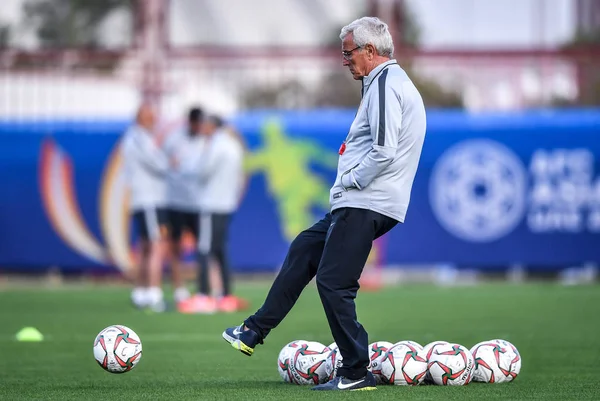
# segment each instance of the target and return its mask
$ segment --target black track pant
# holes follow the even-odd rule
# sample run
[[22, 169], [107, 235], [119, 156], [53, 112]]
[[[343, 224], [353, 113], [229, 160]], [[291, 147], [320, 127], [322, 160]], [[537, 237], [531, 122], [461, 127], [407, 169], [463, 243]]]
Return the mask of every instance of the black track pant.
[[339, 347], [343, 360], [343, 365], [338, 371], [338, 375], [353, 379], [357, 379], [365, 376], [369, 361], [368, 350], [368, 335], [362, 325], [357, 321], [355, 300], [359, 286], [358, 281], [368, 257], [374, 240], [387, 232], [396, 225], [397, 221], [376, 212], [364, 209], [348, 208], [341, 208], [327, 215], [313, 226], [299, 234], [291, 244], [280, 272], [274, 282], [262, 307], [245, 321], [245, 325], [256, 332], [263, 338], [284, 319], [295, 303], [305, 287], [315, 275], [318, 290], [329, 324], [334, 339]]

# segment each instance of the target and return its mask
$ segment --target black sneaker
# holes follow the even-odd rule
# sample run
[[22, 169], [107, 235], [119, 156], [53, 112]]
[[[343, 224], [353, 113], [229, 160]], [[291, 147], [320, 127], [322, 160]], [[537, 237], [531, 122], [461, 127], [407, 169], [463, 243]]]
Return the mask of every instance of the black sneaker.
[[257, 344], [262, 343], [257, 333], [252, 330], [244, 330], [244, 324], [234, 327], [228, 328], [223, 332], [222, 336], [224, 340], [231, 344], [232, 347], [240, 351], [246, 355], [250, 356], [254, 353], [254, 348]]
[[323, 391], [331, 390], [344, 391], [363, 391], [376, 390], [376, 380], [371, 372], [367, 372], [366, 376], [360, 379], [354, 380], [339, 376], [328, 382], [324, 384], [318, 385], [312, 388], [312, 390]]

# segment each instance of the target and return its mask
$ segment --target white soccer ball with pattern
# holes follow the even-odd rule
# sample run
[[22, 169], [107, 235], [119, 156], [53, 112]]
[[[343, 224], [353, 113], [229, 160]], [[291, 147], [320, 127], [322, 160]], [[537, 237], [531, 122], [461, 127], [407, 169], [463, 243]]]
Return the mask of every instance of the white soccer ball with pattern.
[[141, 358], [142, 354], [142, 346], [140, 338], [134, 331], [127, 327], [122, 325], [114, 325], [105, 328], [95, 337], [93, 348], [94, 357], [98, 364], [105, 370], [111, 373], [124, 373], [130, 371], [137, 365]]
[[281, 350], [278, 356], [278, 371], [281, 378], [286, 382], [290, 383], [294, 383], [294, 379], [290, 370], [290, 367], [296, 350], [303, 344], [308, 343], [307, 341], [301, 340], [295, 340], [285, 345]]
[[471, 381], [474, 368], [474, 360], [470, 351], [464, 346], [457, 344], [442, 344], [434, 347], [428, 361], [428, 371], [435, 385], [441, 385], [459, 386], [466, 385]]
[[388, 384], [401, 385], [407, 386], [408, 385], [414, 386], [422, 383], [427, 372], [427, 363], [425, 359], [421, 354], [421, 350], [417, 346], [413, 345], [408, 342], [402, 342], [394, 345], [387, 351], [381, 363], [381, 374], [383, 382]]
[[[435, 347], [439, 345], [450, 344], [446, 341], [438, 340], [439, 341], [434, 341], [427, 344], [423, 347], [422, 354], [427, 361], [428, 362]], [[424, 382], [422, 383], [427, 384], [434, 384], [433, 380], [430, 375], [428, 370], [425, 376]]]
[[471, 348], [471, 352], [473, 356], [475, 365], [473, 376], [474, 381], [490, 383], [500, 383], [509, 382], [515, 379], [520, 372], [521, 366], [521, 357], [516, 347], [508, 341], [499, 339], [480, 342]]
[[394, 345], [390, 342], [384, 341], [377, 341], [369, 345], [369, 357], [370, 361], [368, 366], [368, 370], [373, 374], [378, 384], [384, 384], [381, 369], [381, 363], [384, 357], [386, 352]]
[[303, 343], [294, 351], [290, 361], [289, 370], [295, 384], [305, 385], [308, 384], [320, 384], [328, 381], [329, 374], [326, 369], [326, 361], [330, 352], [327, 347], [319, 342], [308, 341]]

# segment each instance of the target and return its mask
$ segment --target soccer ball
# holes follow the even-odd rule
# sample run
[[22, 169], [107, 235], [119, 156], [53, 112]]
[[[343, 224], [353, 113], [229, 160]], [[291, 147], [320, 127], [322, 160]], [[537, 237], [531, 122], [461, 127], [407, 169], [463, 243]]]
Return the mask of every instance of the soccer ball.
[[337, 347], [327, 353], [326, 364], [325, 362], [326, 367], [325, 368], [327, 376], [327, 381], [333, 380], [337, 375], [337, 370], [341, 367], [343, 362], [343, 358], [338, 347]]
[[386, 352], [395, 344], [385, 341], [379, 341], [373, 343], [369, 345], [369, 354], [370, 362], [368, 366], [368, 370], [374, 375], [378, 384], [383, 384], [383, 379], [381, 375], [381, 362]]
[[521, 368], [521, 360], [519, 352], [514, 345], [507, 341], [499, 339], [480, 342], [470, 349], [475, 362], [473, 374], [473, 380], [480, 382], [497, 383], [509, 382], [515, 379], [519, 373]]
[[[444, 341], [433, 341], [423, 347], [422, 355], [427, 361], [429, 364], [429, 360], [433, 351], [436, 346], [441, 345], [448, 344], [448, 342]], [[424, 382], [422, 383], [427, 384], [434, 384], [433, 380], [430, 375], [429, 371], [428, 371], [425, 376]]]
[[336, 343], [337, 342], [332, 342], [327, 348], [330, 350], [338, 349], [338, 347]]
[[94, 357], [100, 366], [105, 370], [111, 373], [124, 373], [133, 369], [141, 359], [142, 353], [142, 346], [141, 341], [137, 334], [129, 328], [121, 325], [113, 325], [102, 330], [95, 338], [93, 349]]
[[387, 351], [381, 362], [381, 375], [383, 383], [398, 385], [418, 385], [423, 382], [427, 369], [427, 361], [420, 353], [420, 349], [406, 342], [396, 344]]
[[434, 347], [429, 358], [427, 368], [435, 385], [449, 385], [456, 386], [467, 385], [471, 380], [474, 368], [474, 360], [472, 355], [466, 347], [458, 344], [442, 344]]
[[296, 348], [290, 358], [289, 371], [293, 378], [293, 382], [300, 385], [307, 384], [318, 384], [325, 383], [328, 379], [328, 373], [326, 370], [326, 361], [328, 357], [328, 349], [321, 343], [310, 341], [302, 343], [298, 348]]
[[286, 382], [290, 383], [294, 383], [294, 378], [291, 372], [290, 367], [296, 350], [300, 348], [302, 345], [307, 343], [307, 341], [300, 340], [296, 340], [289, 343], [284, 346], [281, 350], [278, 356], [278, 371], [282, 379]]

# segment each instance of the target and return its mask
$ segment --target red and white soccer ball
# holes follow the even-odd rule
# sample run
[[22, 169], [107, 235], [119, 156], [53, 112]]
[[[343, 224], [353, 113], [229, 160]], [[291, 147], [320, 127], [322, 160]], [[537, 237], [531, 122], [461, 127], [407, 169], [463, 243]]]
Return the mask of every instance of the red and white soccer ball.
[[326, 370], [326, 363], [329, 353], [329, 349], [324, 345], [318, 342], [311, 341], [301, 342], [299, 347], [294, 350], [293, 354], [290, 358], [289, 365], [289, 371], [293, 379], [293, 383], [301, 385], [312, 384], [320, 384], [328, 381], [329, 374]]
[[142, 345], [139, 336], [132, 330], [126, 326], [118, 325], [114, 325], [105, 328], [95, 337], [93, 348], [94, 358], [103, 369], [111, 373], [124, 373], [133, 369], [140, 361], [142, 354]]
[[478, 343], [470, 349], [473, 356], [475, 365], [473, 376], [473, 381], [492, 383], [500, 383], [509, 382], [515, 379], [520, 372], [521, 366], [521, 358], [517, 349], [514, 345], [507, 341], [499, 339], [495, 339]]
[[444, 385], [459, 386], [466, 385], [471, 381], [474, 369], [474, 359], [470, 351], [464, 346], [457, 344], [441, 344], [434, 347], [431, 352], [427, 364], [428, 371], [433, 382], [437, 385]]
[[383, 384], [383, 379], [381, 369], [381, 364], [386, 352], [395, 344], [385, 341], [377, 341], [369, 345], [369, 357], [370, 361], [368, 366], [368, 370], [373, 374], [378, 384]]
[[[447, 341], [437, 340], [439, 341], [434, 341], [427, 344], [423, 347], [422, 354], [425, 360], [426, 359], [428, 363], [433, 351], [436, 346], [441, 345], [448, 344], [448, 342]], [[425, 377], [423, 384], [434, 384], [433, 380], [430, 375], [428, 370]]]
[[282, 379], [286, 382], [290, 383], [294, 383], [294, 378], [291, 372], [290, 367], [293, 362], [293, 359], [295, 355], [295, 351], [308, 342], [303, 340], [295, 340], [285, 345], [281, 350], [278, 356], [278, 371]]
[[418, 385], [422, 383], [427, 372], [427, 362], [421, 353], [421, 349], [414, 345], [409, 341], [405, 341], [397, 343], [387, 351], [381, 363], [381, 374], [383, 383], [398, 385]]

